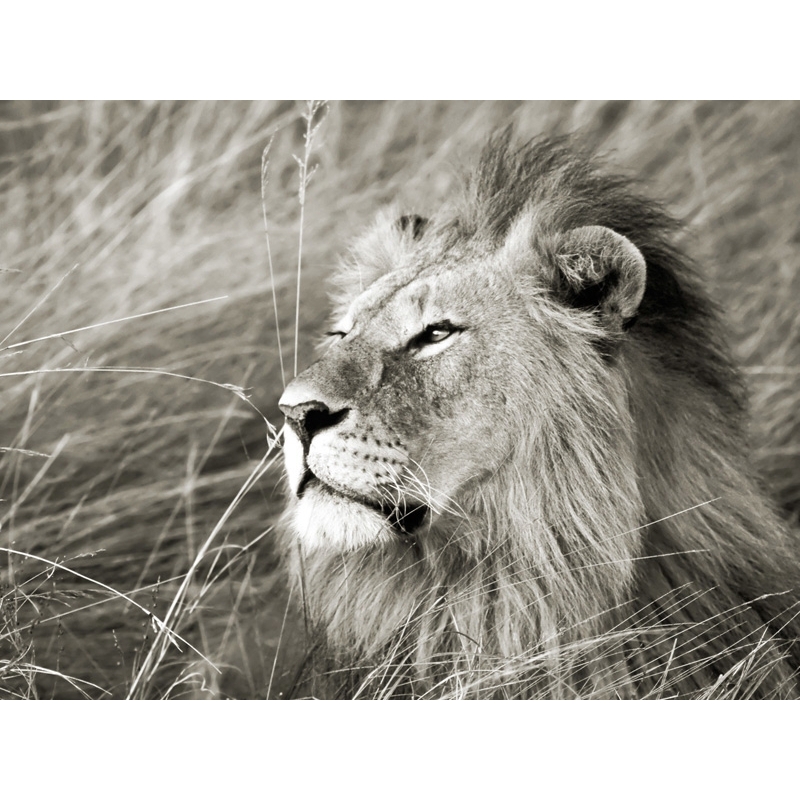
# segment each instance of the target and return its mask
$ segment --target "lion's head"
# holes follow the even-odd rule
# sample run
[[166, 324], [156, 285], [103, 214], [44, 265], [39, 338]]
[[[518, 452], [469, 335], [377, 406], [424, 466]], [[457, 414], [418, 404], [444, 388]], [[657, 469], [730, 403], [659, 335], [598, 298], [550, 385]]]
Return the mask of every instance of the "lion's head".
[[[294, 520], [298, 535], [308, 547], [354, 548], [409, 536], [422, 542], [441, 526], [451, 531], [479, 505], [487, 484], [505, 480], [531, 452], [559, 444], [570, 421], [570, 403], [581, 402], [581, 419], [590, 411], [593, 425], [603, 427], [612, 438], [624, 438], [629, 425], [624, 407], [614, 403], [614, 371], [607, 367], [623, 330], [634, 319], [644, 292], [646, 267], [641, 253], [628, 239], [602, 226], [588, 226], [536, 236], [537, 218], [532, 211], [517, 222], [500, 247], [481, 241], [453, 248], [450, 229], [430, 230], [424, 240], [408, 235], [401, 224], [385, 224], [380, 240], [394, 250], [390, 270], [364, 287], [351, 288], [341, 303], [323, 356], [288, 386], [279, 404], [287, 419], [285, 457], [292, 492], [298, 499]], [[565, 352], [576, 358], [565, 364]]]
[[[750, 482], [743, 459], [741, 391], [714, 328], [713, 311], [698, 288], [687, 261], [668, 241], [673, 222], [620, 178], [606, 178], [590, 160], [546, 141], [513, 150], [505, 139], [490, 145], [462, 201], [431, 220], [385, 215], [354, 248], [339, 276], [333, 329], [321, 358], [287, 386], [279, 404], [286, 417], [285, 455], [290, 494], [290, 547], [310, 611], [335, 662], [352, 667], [392, 663], [384, 672], [429, 692], [475, 674], [474, 685], [513, 695], [638, 694], [647, 682], [634, 662], [688, 670], [699, 649], [696, 636], [672, 651], [658, 631], [676, 621], [709, 629], [714, 675], [730, 665], [735, 655], [719, 655], [734, 639], [749, 642], [766, 631], [778, 608], [729, 614], [720, 633], [722, 613], [755, 599], [751, 576], [731, 579], [731, 569], [758, 551], [753, 522], [779, 552], [786, 549], [785, 534]], [[702, 688], [707, 673], [698, 668], [676, 680], [679, 693]], [[784, 590], [789, 581], [771, 555], [769, 572]], [[715, 602], [696, 600], [710, 582], [718, 587]], [[649, 619], [656, 597], [673, 611]], [[698, 506], [688, 523], [663, 521]]]

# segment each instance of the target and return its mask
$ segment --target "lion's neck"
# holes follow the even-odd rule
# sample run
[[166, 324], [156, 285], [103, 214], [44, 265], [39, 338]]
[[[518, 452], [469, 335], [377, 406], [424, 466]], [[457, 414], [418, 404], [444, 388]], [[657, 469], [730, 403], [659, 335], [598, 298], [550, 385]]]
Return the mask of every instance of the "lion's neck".
[[654, 684], [664, 693], [687, 694], [714, 689], [723, 697], [727, 679], [749, 676], [738, 688], [739, 696], [789, 696], [796, 690], [790, 667], [800, 665], [799, 628], [793, 601], [800, 577], [791, 537], [760, 489], [748, 465], [740, 402], [736, 394], [724, 391], [722, 382], [699, 378], [678, 381], [663, 370], [648, 370], [649, 365], [641, 358], [629, 367], [638, 373], [630, 379], [629, 400], [638, 433], [637, 475], [647, 523], [640, 532], [641, 558], [636, 561], [630, 621], [640, 640], [640, 650], [647, 654], [637, 676], [668, 675]]

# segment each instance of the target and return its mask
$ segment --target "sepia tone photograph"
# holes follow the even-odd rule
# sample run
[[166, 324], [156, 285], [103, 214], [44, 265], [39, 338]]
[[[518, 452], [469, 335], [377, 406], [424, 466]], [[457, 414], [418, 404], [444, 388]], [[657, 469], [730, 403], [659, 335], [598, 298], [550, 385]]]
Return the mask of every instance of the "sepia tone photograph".
[[11, 101], [0, 102], [0, 398], [0, 698], [25, 699], [794, 699], [800, 692], [800, 103], [789, 101]]

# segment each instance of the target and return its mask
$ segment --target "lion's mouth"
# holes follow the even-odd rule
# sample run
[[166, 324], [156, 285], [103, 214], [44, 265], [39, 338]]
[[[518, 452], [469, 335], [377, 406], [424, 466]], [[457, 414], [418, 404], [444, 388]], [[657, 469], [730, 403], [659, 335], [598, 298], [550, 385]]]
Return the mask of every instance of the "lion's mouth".
[[299, 499], [310, 487], [314, 487], [319, 491], [335, 496], [342, 497], [362, 505], [378, 513], [384, 517], [394, 531], [400, 535], [411, 535], [418, 531], [424, 523], [428, 514], [429, 509], [426, 505], [405, 503], [398, 505], [388, 502], [382, 503], [371, 500], [355, 493], [342, 490], [333, 487], [318, 478], [314, 473], [307, 469], [296, 493]]

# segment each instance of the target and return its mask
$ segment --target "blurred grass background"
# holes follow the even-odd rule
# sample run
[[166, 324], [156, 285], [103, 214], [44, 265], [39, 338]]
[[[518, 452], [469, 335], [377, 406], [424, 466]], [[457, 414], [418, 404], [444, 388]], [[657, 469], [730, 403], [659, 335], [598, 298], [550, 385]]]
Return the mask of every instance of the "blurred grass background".
[[[141, 673], [158, 628], [149, 615], [163, 618], [195, 556], [268, 450], [269, 421], [279, 426], [276, 404], [282, 385], [261, 194], [261, 153], [273, 135], [265, 197], [284, 369], [292, 374], [299, 215], [297, 162], [304, 152], [305, 102], [20, 102], [0, 103], [0, 282], [3, 307], [0, 358], [0, 697], [262, 697], [287, 692], [303, 650], [302, 623], [286, 596], [270, 535], [281, 510], [280, 463], [270, 468], [230, 513], [192, 577], [171, 628], [207, 658], [178, 642]], [[754, 460], [770, 493], [797, 527], [800, 510], [800, 103], [724, 102], [353, 102], [331, 103], [313, 120], [321, 122], [309, 165], [315, 168], [305, 200], [298, 362], [301, 369], [312, 360], [315, 335], [326, 327], [326, 281], [347, 243], [383, 204], [395, 202], [400, 210], [431, 212], [460, 182], [460, 171], [494, 129], [514, 122], [520, 137], [577, 131], [688, 223], [684, 246], [701, 262], [711, 293], [719, 302], [752, 391]], [[225, 299], [61, 336], [65, 331], [221, 296]], [[157, 374], [96, 371], [110, 366], [162, 371], [206, 381]], [[250, 405], [234, 387], [245, 387]]]

